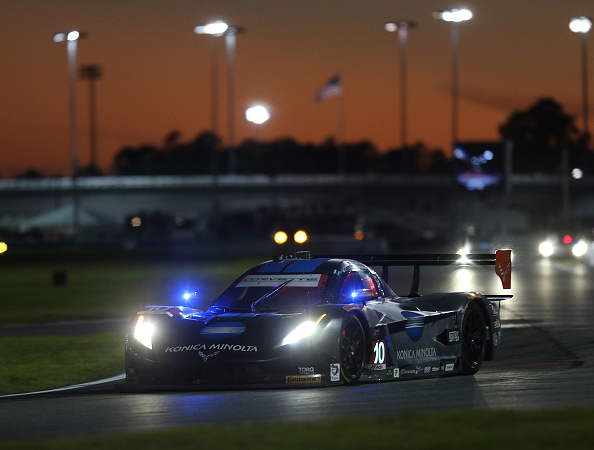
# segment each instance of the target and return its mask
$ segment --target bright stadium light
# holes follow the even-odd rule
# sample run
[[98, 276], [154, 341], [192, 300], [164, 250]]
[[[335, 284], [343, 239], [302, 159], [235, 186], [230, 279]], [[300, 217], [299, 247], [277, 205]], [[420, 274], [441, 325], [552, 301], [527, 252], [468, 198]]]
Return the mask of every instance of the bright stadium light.
[[455, 8], [450, 10], [446, 10], [434, 13], [434, 15], [443, 20], [447, 22], [456, 22], [456, 23], [465, 21], [470, 20], [473, 16], [472, 12], [467, 9], [459, 9]]
[[228, 24], [221, 20], [217, 20], [217, 21], [209, 23], [205, 25], [200, 25], [195, 27], [194, 32], [197, 34], [207, 34], [216, 36], [220, 36], [224, 35], [229, 28]]
[[590, 19], [586, 17], [582, 16], [580, 17], [575, 17], [570, 20], [569, 27], [572, 32], [579, 33], [588, 33], [592, 27], [592, 23]]
[[269, 120], [271, 116], [267, 108], [261, 105], [257, 105], [248, 108], [245, 112], [245, 116], [247, 121], [257, 124], [262, 124]]

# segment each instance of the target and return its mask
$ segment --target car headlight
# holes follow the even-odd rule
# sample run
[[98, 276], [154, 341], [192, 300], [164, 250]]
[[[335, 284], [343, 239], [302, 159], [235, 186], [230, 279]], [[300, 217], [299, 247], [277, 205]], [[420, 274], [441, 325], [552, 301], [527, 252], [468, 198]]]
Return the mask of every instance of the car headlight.
[[553, 244], [547, 241], [543, 241], [539, 246], [539, 251], [543, 257], [550, 257], [554, 252]]
[[278, 347], [296, 343], [313, 335], [319, 323], [325, 316], [323, 313], [316, 321], [307, 321], [300, 324], [287, 335], [281, 342]]
[[140, 315], [137, 320], [137, 322], [134, 331], [134, 339], [147, 348], [152, 350], [152, 337], [154, 330], [154, 326], [150, 323], [146, 321], [144, 316]]
[[572, 251], [573, 255], [577, 257], [581, 257], [581, 256], [585, 255], [588, 249], [588, 245], [583, 241], [579, 241], [573, 246]]

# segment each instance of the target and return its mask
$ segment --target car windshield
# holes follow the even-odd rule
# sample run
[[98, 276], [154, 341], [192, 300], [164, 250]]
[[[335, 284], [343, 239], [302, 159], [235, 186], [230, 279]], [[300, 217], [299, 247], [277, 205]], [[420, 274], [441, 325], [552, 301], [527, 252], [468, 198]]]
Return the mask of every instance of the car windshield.
[[227, 289], [213, 304], [210, 308], [223, 308], [227, 310], [272, 311], [276, 311], [293, 309], [298, 310], [324, 303], [324, 297], [328, 276], [324, 274], [293, 274], [289, 275], [248, 275], [239, 280]]

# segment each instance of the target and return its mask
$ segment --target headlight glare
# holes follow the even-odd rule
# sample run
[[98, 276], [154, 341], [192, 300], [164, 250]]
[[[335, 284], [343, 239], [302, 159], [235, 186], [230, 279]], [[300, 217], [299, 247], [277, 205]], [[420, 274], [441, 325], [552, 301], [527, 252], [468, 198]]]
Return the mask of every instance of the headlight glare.
[[317, 323], [309, 321], [302, 323], [286, 336], [281, 343], [281, 346], [292, 344], [297, 342], [312, 335], [315, 330]]
[[145, 320], [145, 316], [140, 315], [137, 320], [134, 332], [134, 339], [149, 349], [152, 349], [152, 336], [154, 329], [153, 325]]
[[285, 337], [279, 345], [279, 347], [295, 343], [307, 338], [313, 335], [319, 322], [326, 316], [323, 314], [315, 321], [307, 321], [300, 324], [292, 331]]
[[573, 256], [580, 257], [584, 255], [585, 255], [588, 249], [588, 245], [584, 241], [580, 241], [576, 243], [572, 249]]
[[543, 241], [539, 246], [539, 251], [543, 257], [549, 257], [553, 254], [554, 250], [553, 246], [550, 242], [546, 241]]

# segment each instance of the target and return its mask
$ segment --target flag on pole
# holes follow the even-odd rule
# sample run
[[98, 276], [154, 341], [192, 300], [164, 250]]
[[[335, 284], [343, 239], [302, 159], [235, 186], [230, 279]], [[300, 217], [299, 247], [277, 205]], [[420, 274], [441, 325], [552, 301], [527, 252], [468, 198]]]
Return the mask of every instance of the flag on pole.
[[338, 97], [342, 96], [342, 89], [340, 76], [338, 75], [333, 77], [318, 90], [316, 96], [316, 102], [320, 102], [327, 99]]

